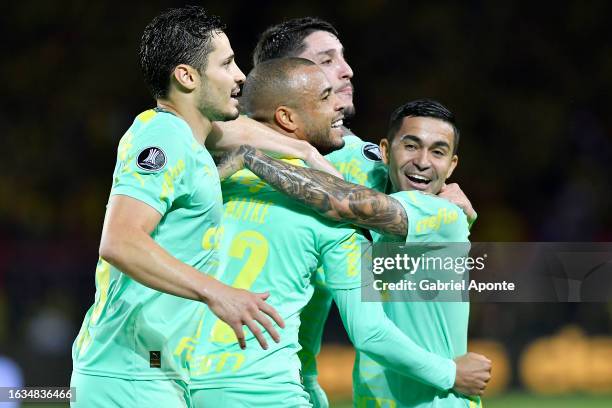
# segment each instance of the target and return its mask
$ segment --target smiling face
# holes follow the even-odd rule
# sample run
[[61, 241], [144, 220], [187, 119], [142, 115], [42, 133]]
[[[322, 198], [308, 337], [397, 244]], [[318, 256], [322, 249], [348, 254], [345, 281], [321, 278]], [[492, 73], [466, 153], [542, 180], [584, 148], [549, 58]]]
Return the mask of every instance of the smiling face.
[[237, 66], [234, 59], [234, 53], [231, 47], [228, 37], [222, 32], [216, 32], [211, 39], [212, 50], [208, 55], [206, 67], [201, 74], [201, 85], [197, 96], [198, 102], [198, 108], [203, 115], [213, 121], [220, 121], [231, 120], [237, 118], [239, 114], [237, 96], [240, 91], [240, 87], [244, 82], [245, 76]]
[[344, 58], [344, 49], [338, 38], [332, 33], [325, 31], [316, 31], [304, 38], [305, 49], [297, 56], [308, 59], [314, 62], [322, 69], [332, 86], [333, 91], [340, 100], [345, 106], [345, 116], [348, 117], [354, 115], [353, 94], [353, 87], [351, 81], [353, 75], [353, 71]]
[[297, 126], [295, 133], [298, 138], [306, 140], [314, 146], [320, 153], [325, 154], [344, 146], [342, 135], [342, 124], [344, 104], [335, 94], [329, 81], [319, 67], [313, 65], [301, 69], [293, 74], [295, 83], [292, 88], [295, 92], [293, 109], [296, 114], [295, 122]]
[[453, 126], [442, 120], [429, 117], [404, 117], [400, 127], [391, 140], [383, 139], [380, 145], [384, 161], [389, 167], [389, 175], [395, 191], [419, 190], [434, 194], [438, 193], [457, 165], [458, 157], [453, 152], [455, 139]]

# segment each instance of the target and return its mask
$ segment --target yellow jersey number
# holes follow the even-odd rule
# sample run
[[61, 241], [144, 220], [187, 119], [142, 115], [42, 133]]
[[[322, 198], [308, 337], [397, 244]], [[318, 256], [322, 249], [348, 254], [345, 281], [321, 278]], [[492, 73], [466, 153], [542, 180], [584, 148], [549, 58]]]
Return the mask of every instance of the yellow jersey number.
[[[232, 284], [232, 287], [249, 290], [263, 269], [268, 257], [269, 251], [269, 247], [268, 242], [263, 235], [256, 231], [250, 230], [240, 232], [234, 237], [229, 247], [228, 256], [243, 260], [246, 256], [246, 260], [238, 275]], [[226, 323], [218, 318], [211, 331], [210, 341], [225, 344], [236, 343], [237, 339], [232, 329]]]

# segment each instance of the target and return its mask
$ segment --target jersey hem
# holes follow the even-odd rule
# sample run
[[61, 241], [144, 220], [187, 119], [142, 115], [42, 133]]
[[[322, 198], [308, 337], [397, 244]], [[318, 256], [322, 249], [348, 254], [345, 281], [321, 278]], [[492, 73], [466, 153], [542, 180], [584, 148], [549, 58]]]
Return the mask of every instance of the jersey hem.
[[189, 384], [189, 379], [176, 375], [172, 375], [165, 373], [147, 376], [135, 375], [129, 375], [122, 373], [109, 372], [105, 371], [91, 370], [81, 368], [73, 367], [73, 371], [83, 375], [87, 375], [103, 377], [117, 378], [127, 380], [141, 381], [142, 380], [175, 380], [182, 381]]

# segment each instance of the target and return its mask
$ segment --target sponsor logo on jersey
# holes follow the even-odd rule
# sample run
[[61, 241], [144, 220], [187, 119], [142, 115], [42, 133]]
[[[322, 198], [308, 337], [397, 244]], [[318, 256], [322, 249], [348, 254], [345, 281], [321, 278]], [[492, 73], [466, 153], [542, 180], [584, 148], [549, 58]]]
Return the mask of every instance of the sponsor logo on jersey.
[[150, 351], [150, 367], [153, 368], [161, 368], [161, 351]]
[[367, 143], [363, 145], [362, 149], [362, 153], [365, 158], [371, 161], [376, 161], [374, 162], [382, 161], [382, 155], [379, 146], [373, 143]]
[[165, 166], [167, 161], [166, 156], [164, 152], [161, 148], [157, 147], [147, 147], [142, 150], [138, 155], [136, 164], [140, 168], [147, 171], [157, 171], [161, 169]]

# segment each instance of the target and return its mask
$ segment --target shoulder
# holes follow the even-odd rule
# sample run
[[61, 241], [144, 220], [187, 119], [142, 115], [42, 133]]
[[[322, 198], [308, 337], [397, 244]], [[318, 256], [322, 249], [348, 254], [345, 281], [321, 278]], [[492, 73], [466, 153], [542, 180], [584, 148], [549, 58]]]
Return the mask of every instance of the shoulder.
[[160, 112], [150, 109], [138, 115], [131, 126], [121, 139], [118, 146], [117, 156], [118, 160], [125, 169], [130, 169], [137, 172], [144, 172], [144, 174], [161, 172], [168, 167], [174, 168], [178, 165], [182, 167], [194, 160], [189, 159], [198, 151], [198, 146], [187, 123], [172, 114]]
[[435, 233], [442, 237], [451, 238], [455, 240], [463, 241], [469, 234], [467, 219], [464, 213], [458, 206], [443, 198], [430, 194], [424, 193], [417, 191], [401, 191], [390, 195], [400, 202], [404, 208], [410, 220], [410, 235], [428, 234]]
[[345, 142], [344, 146], [340, 149], [327, 155], [327, 157], [332, 159], [336, 156], [347, 155], [345, 154], [358, 155], [363, 160], [369, 161], [374, 163], [383, 161], [379, 146], [374, 143], [365, 141], [353, 134], [348, 135], [342, 136]]
[[432, 194], [420, 192], [415, 190], [409, 191], [402, 191], [390, 194], [390, 196], [410, 207], [417, 208], [425, 213], [437, 213], [439, 209], [443, 208], [449, 211], [456, 212], [465, 216], [460, 208], [455, 204], [445, 199]]
[[194, 138], [190, 127], [185, 121], [172, 114], [164, 112], [158, 112], [152, 109], [139, 114], [135, 119], [134, 123], [129, 131], [132, 135], [130, 143], [133, 147], [139, 150], [139, 154], [153, 153], [157, 152], [166, 155], [184, 155], [199, 150], [197, 142]]
[[152, 109], [141, 113], [135, 118], [133, 126], [135, 135], [138, 140], [147, 141], [158, 141], [169, 144], [174, 144], [189, 145], [191, 141], [195, 142], [191, 129], [187, 123], [182, 119], [172, 114], [165, 112], [159, 112]]

